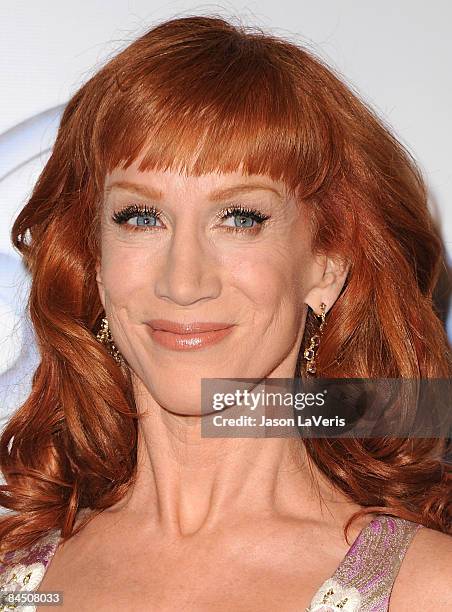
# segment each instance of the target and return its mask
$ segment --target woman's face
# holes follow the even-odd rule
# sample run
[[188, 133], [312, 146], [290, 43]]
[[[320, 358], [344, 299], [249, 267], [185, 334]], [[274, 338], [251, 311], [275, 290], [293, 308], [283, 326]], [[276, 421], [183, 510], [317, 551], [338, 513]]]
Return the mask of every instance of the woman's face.
[[[171, 172], [138, 172], [137, 163], [126, 170], [116, 169], [106, 177], [101, 230], [101, 258], [97, 266], [97, 278], [100, 296], [106, 312], [114, 341], [143, 387], [163, 408], [181, 414], [200, 414], [200, 378], [238, 378], [293, 377], [304, 326], [308, 293], [323, 278], [324, 266], [311, 255], [309, 221], [300, 204], [286, 196], [283, 185], [265, 176], [250, 176], [239, 173], [184, 176]], [[229, 327], [228, 332], [188, 334], [185, 338], [165, 330], [155, 331], [159, 319], [177, 323], [219, 323]], [[235, 208], [251, 209], [253, 213], [234, 211]]]

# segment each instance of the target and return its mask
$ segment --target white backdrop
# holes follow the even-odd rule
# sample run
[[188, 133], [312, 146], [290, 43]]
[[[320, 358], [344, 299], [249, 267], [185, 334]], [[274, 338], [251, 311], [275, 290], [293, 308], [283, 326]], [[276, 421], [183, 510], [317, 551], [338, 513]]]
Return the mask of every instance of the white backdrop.
[[[311, 0], [204, 3], [176, 2], [153, 3], [143, 0], [81, 0], [77, 2], [2, 0], [0, 7], [0, 63], [2, 92], [0, 103], [0, 425], [28, 393], [31, 375], [37, 361], [32, 331], [22, 311], [29, 286], [18, 256], [8, 240], [12, 221], [26, 199], [49, 154], [62, 108], [74, 91], [113, 54], [156, 23], [167, 18], [191, 14], [217, 14], [239, 18], [244, 22], [307, 45], [342, 73], [347, 81], [391, 124], [399, 138], [415, 156], [423, 170], [430, 190], [432, 212], [439, 219], [447, 252], [452, 259], [452, 209], [450, 202], [452, 175], [450, 148], [452, 140], [452, 38], [450, 34], [452, 4], [444, 0], [428, 3], [417, 0], [381, 0], [377, 3], [354, 0], [326, 0], [316, 3]], [[452, 338], [452, 314], [448, 319], [448, 337]]]

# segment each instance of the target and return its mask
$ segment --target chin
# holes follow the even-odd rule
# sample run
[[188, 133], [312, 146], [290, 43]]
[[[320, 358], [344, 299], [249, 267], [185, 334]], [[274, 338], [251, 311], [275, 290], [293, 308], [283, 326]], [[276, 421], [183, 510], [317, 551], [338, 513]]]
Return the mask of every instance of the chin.
[[194, 396], [191, 394], [171, 393], [173, 394], [163, 394], [154, 396], [160, 407], [169, 413], [181, 416], [195, 416], [202, 417], [201, 406], [201, 394], [199, 393]]
[[171, 365], [154, 368], [146, 373], [146, 377], [153, 389], [179, 389], [181, 394], [190, 392], [200, 389], [202, 380], [205, 379], [251, 378], [252, 374], [247, 371], [252, 360], [250, 358], [248, 366], [245, 364], [230, 363], [231, 354], [224, 354], [221, 359], [217, 359], [210, 361], [204, 357], [202, 362], [192, 363], [180, 363], [175, 359]]
[[180, 376], [177, 372], [170, 377], [161, 376], [157, 378], [151, 377], [145, 385], [153, 399], [161, 406], [171, 412], [178, 414], [201, 414], [201, 379], [192, 375], [191, 380]]

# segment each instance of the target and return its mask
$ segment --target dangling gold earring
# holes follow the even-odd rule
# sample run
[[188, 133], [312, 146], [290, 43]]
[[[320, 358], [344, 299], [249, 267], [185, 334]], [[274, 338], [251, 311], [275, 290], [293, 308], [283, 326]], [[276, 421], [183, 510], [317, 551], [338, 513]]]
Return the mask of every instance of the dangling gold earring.
[[316, 317], [321, 319], [321, 321], [318, 332], [311, 337], [309, 347], [305, 349], [304, 353], [304, 357], [307, 361], [306, 368], [306, 373], [311, 374], [316, 374], [316, 365], [315, 361], [316, 351], [320, 343], [320, 338], [323, 332], [325, 324], [325, 312], [326, 304], [322, 302], [320, 305], [321, 312], [320, 316], [314, 313]]
[[121, 366], [123, 362], [123, 358], [121, 354], [115, 345], [113, 341], [109, 327], [108, 321], [105, 316], [102, 320], [101, 326], [96, 336], [97, 340], [98, 340], [106, 346], [109, 353], [111, 354], [118, 366]]

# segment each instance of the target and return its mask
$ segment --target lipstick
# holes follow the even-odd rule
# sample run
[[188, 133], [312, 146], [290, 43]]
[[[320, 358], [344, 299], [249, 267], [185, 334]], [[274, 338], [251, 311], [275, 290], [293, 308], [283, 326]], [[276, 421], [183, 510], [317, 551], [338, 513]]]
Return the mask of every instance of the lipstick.
[[218, 343], [233, 331], [234, 326], [228, 323], [210, 322], [192, 322], [182, 323], [161, 319], [154, 319], [147, 322], [150, 332], [151, 338], [160, 345], [171, 350], [197, 350]]

